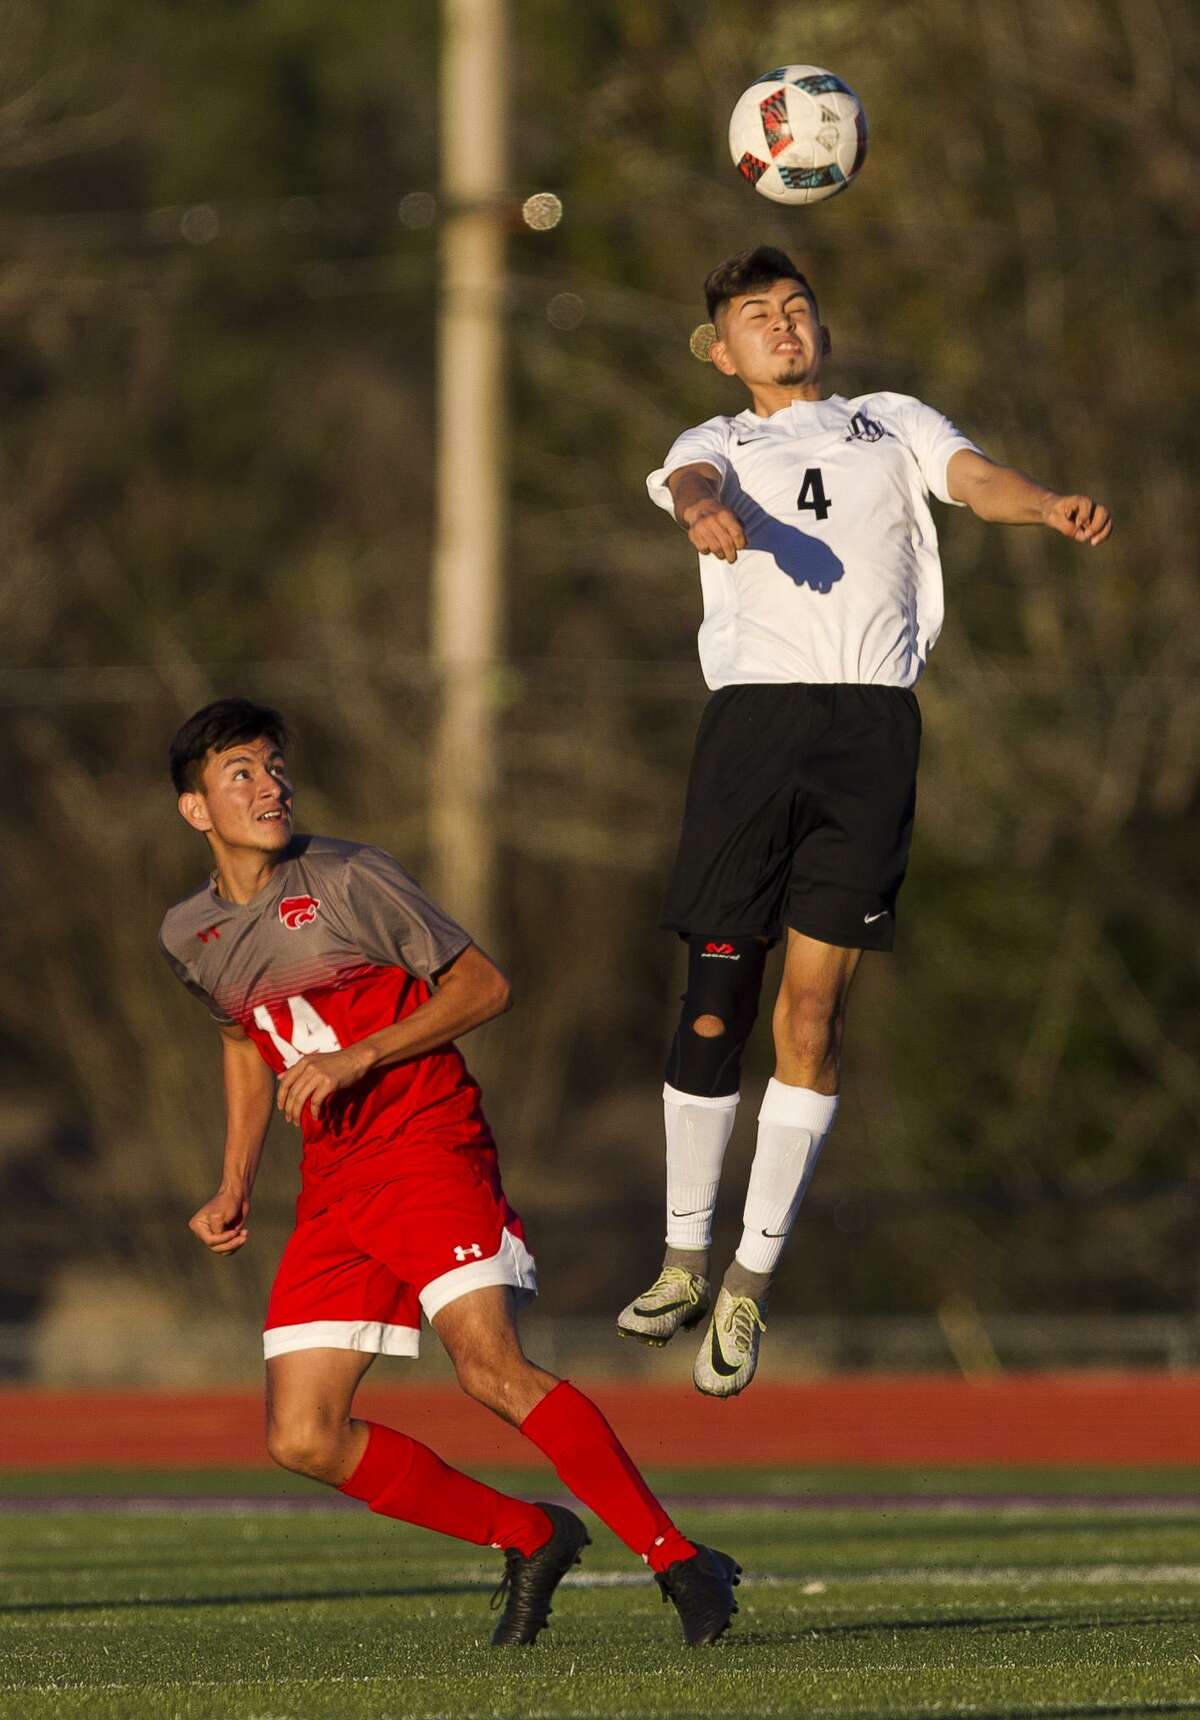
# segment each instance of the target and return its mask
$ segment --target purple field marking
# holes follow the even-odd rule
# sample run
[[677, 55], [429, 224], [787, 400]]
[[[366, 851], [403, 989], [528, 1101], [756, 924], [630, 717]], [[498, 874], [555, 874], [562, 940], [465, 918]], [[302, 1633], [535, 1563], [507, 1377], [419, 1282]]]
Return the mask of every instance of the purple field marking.
[[[663, 1502], [671, 1511], [739, 1511], [762, 1514], [819, 1511], [953, 1512], [958, 1510], [1015, 1512], [1069, 1510], [1166, 1513], [1200, 1511], [1200, 1494], [1091, 1494], [973, 1493], [784, 1495], [695, 1493], [664, 1495]], [[54, 1495], [23, 1497], [0, 1495], [0, 1514], [89, 1514], [150, 1515], [183, 1512], [196, 1515], [257, 1514], [281, 1516], [326, 1513], [360, 1509], [358, 1502], [332, 1492], [307, 1498], [201, 1495]], [[570, 1504], [566, 1494], [559, 1501]]]

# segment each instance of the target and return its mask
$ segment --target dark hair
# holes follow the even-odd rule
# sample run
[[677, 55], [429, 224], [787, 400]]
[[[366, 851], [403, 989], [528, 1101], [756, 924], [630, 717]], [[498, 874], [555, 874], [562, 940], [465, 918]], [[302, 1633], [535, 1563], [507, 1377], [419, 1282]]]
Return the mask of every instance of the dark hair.
[[773, 246], [759, 246], [738, 253], [718, 265], [708, 276], [704, 285], [705, 298], [710, 321], [714, 321], [720, 308], [730, 300], [760, 287], [767, 287], [781, 279], [793, 279], [804, 289], [817, 311], [816, 294], [807, 278], [785, 252]]
[[199, 791], [202, 786], [204, 765], [211, 751], [223, 751], [237, 744], [265, 738], [280, 751], [286, 750], [290, 736], [285, 719], [274, 709], [243, 698], [226, 698], [211, 703], [193, 714], [178, 730], [170, 743], [169, 756], [170, 774], [177, 792]]

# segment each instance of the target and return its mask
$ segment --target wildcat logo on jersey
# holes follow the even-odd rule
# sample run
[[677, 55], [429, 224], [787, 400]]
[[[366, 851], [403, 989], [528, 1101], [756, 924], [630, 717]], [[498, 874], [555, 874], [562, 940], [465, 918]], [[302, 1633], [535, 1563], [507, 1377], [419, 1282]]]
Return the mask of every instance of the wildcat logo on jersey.
[[295, 930], [312, 923], [315, 919], [321, 906], [321, 900], [310, 895], [284, 897], [280, 902], [278, 911], [280, 919], [288, 929]]
[[884, 426], [880, 423], [869, 418], [866, 412], [855, 412], [850, 422], [847, 440], [855, 439], [873, 443], [881, 439], [886, 433]]

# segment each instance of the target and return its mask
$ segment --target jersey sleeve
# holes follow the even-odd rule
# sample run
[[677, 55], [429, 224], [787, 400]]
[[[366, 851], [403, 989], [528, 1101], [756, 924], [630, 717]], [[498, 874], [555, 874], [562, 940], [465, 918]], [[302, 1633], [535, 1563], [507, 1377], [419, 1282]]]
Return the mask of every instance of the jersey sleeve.
[[184, 963], [174, 955], [164, 938], [160, 937], [160, 950], [170, 969], [187, 990], [204, 1005], [215, 1022], [221, 1026], [232, 1026], [237, 1024], [219, 1005], [216, 1000], [192, 975]]
[[671, 446], [663, 466], [650, 474], [646, 480], [648, 492], [652, 501], [669, 513], [674, 514], [674, 501], [666, 481], [670, 474], [688, 465], [703, 463], [713, 466], [718, 472], [723, 485], [729, 470], [727, 454], [728, 431], [724, 420], [711, 420], [681, 434]]
[[963, 505], [949, 494], [946, 469], [953, 454], [961, 450], [979, 452], [975, 444], [958, 430], [950, 420], [934, 408], [912, 398], [906, 398], [900, 403], [898, 414], [904, 438], [916, 459], [927, 489], [940, 500], [951, 505]]
[[381, 849], [363, 846], [354, 853], [345, 867], [345, 904], [351, 936], [368, 959], [382, 965], [401, 966], [418, 978], [429, 980], [472, 943], [470, 935], [428, 896], [414, 878], [390, 855]]

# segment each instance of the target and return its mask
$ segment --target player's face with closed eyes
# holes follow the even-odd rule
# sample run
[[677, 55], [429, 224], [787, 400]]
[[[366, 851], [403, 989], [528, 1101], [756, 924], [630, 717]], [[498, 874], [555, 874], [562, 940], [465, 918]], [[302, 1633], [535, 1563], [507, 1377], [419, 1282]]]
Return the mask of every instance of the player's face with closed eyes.
[[718, 311], [717, 340], [709, 351], [713, 361], [724, 374], [736, 376], [748, 386], [767, 385], [787, 387], [816, 382], [829, 347], [828, 333], [821, 324], [811, 296], [793, 279], [782, 279], [767, 287], [757, 288], [733, 298]]
[[250, 848], [273, 853], [287, 846], [292, 834], [292, 791], [283, 754], [268, 740], [263, 738], [210, 753], [204, 765], [202, 793], [185, 793], [180, 799], [180, 811], [192, 827], [210, 833], [221, 843], [232, 848]]

